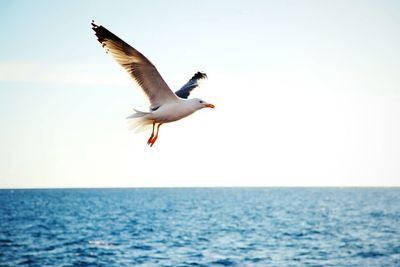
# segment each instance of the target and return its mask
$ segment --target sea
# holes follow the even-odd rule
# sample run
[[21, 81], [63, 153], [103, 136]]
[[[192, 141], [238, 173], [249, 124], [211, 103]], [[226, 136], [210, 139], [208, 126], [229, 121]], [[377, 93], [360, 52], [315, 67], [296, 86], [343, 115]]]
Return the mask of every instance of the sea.
[[153, 189], [133, 188], [129, 189], [56, 189], [0, 190], [0, 266], [223, 266], [400, 266], [400, 188], [157, 188]]

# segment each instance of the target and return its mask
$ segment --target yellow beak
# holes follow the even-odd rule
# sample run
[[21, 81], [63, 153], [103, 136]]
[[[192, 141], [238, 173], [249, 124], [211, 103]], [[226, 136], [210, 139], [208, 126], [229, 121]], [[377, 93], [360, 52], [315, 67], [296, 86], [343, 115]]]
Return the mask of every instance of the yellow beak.
[[215, 108], [215, 105], [211, 104], [207, 104], [206, 107], [211, 108]]

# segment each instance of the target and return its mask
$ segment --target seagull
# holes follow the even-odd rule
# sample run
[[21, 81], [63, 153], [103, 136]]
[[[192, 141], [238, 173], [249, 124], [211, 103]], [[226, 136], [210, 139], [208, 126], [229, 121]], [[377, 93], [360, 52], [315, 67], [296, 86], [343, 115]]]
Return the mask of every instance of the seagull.
[[159, 129], [162, 124], [176, 121], [188, 116], [200, 109], [207, 108], [214, 108], [214, 105], [198, 98], [187, 99], [191, 92], [199, 86], [201, 80], [207, 79], [207, 75], [202, 72], [198, 72], [192, 76], [192, 78], [177, 91], [175, 93], [171, 90], [157, 70], [155, 66], [141, 53], [101, 25], [96, 25], [93, 20], [91, 24], [97, 38], [100, 43], [115, 60], [129, 73], [131, 77], [138, 86], [146, 95], [150, 103], [149, 111], [145, 112], [134, 109], [135, 113], [127, 117], [130, 121], [130, 128], [137, 131], [143, 130], [152, 124], [152, 132], [147, 143], [151, 148], [156, 141], [159, 135]]

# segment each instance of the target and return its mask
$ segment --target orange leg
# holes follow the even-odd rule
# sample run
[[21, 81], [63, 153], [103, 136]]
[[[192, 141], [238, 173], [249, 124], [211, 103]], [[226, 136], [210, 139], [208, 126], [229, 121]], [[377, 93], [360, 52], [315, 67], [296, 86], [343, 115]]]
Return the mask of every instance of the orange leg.
[[148, 140], [147, 144], [150, 145], [152, 140], [154, 136], [154, 134], [155, 124], [157, 123], [153, 122], [152, 132], [150, 138]]
[[163, 123], [159, 123], [157, 126], [156, 133], [155, 135], [150, 142], [149, 146], [150, 145], [152, 147], [157, 139], [158, 138], [159, 130], [159, 129], [162, 124]]

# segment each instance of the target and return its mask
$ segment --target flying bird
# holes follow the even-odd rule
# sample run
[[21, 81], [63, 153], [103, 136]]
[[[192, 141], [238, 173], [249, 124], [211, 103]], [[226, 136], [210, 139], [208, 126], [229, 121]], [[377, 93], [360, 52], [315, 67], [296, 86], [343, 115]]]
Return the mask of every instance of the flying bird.
[[130, 128], [139, 131], [144, 129], [148, 126], [152, 125], [152, 132], [147, 143], [151, 148], [156, 141], [159, 135], [159, 129], [162, 124], [179, 120], [190, 115], [196, 111], [205, 108], [214, 108], [215, 106], [203, 100], [196, 98], [188, 99], [192, 90], [198, 87], [200, 80], [207, 79], [207, 75], [202, 72], [197, 72], [184, 86], [174, 93], [169, 87], [159, 73], [154, 65], [141, 53], [101, 25], [96, 25], [93, 20], [91, 25], [99, 42], [116, 61], [127, 71], [138, 86], [145, 94], [149, 100], [150, 104], [149, 111], [144, 112], [134, 109], [135, 113], [127, 117], [130, 121]]

